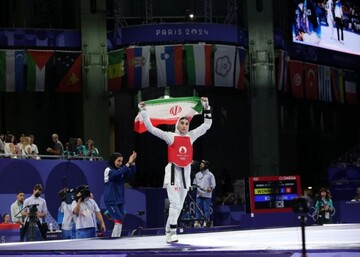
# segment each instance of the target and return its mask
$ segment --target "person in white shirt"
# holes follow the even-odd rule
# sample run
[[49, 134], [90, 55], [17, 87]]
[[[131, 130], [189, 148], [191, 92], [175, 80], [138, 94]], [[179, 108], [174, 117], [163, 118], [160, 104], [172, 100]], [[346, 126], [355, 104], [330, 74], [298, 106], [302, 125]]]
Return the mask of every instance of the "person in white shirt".
[[[29, 198], [25, 199], [24, 204], [25, 208], [22, 213], [25, 217], [25, 225], [23, 231], [25, 238], [25, 240], [36, 241], [41, 240], [46, 240], [46, 235], [47, 229], [43, 228], [42, 224], [44, 223], [44, 219], [48, 212], [46, 201], [40, 196], [43, 191], [43, 188], [41, 184], [36, 184], [33, 189], [33, 194]], [[31, 230], [33, 223], [37, 223], [36, 238], [34, 238]], [[33, 212], [35, 212], [35, 217], [33, 216]]]
[[[20, 235], [22, 230], [24, 225], [25, 225], [24, 221], [25, 217], [22, 215], [22, 211], [24, 202], [24, 192], [20, 191], [18, 192], [17, 193], [17, 197], [16, 201], [12, 204], [11, 205], [10, 209], [11, 213], [11, 219], [14, 224], [19, 224], [20, 226]], [[23, 241], [23, 238], [20, 238], [20, 241]]]
[[30, 135], [29, 138], [30, 136], [30, 143], [31, 151], [31, 155], [32, 155], [34, 159], [40, 159], [39, 155], [38, 157], [39, 153], [38, 148], [36, 144], [34, 142], [35, 138], [34, 135]]
[[77, 200], [72, 201], [72, 211], [76, 216], [75, 222], [76, 226], [76, 238], [87, 238], [96, 237], [97, 222], [96, 218], [99, 220], [101, 228], [105, 233], [106, 229], [105, 224], [98, 206], [94, 199], [91, 198], [91, 194], [89, 190], [87, 185], [77, 187], [78, 194], [77, 192]]
[[212, 193], [216, 186], [215, 176], [210, 172], [209, 167], [209, 161], [203, 159], [200, 163], [199, 172], [197, 172], [193, 181], [193, 185], [197, 187], [196, 202], [197, 207], [195, 210], [195, 215], [196, 220], [193, 227], [201, 227], [200, 220], [202, 218], [204, 218], [203, 226], [205, 227], [211, 225], [210, 214], [210, 210], [212, 195]]
[[70, 190], [67, 188], [65, 188], [61, 190], [58, 194], [61, 199], [61, 203], [59, 209], [59, 210], [63, 215], [63, 220], [61, 225], [62, 235], [62, 239], [75, 239], [76, 237], [75, 222], [76, 216], [72, 211], [72, 203], [67, 201], [67, 194]]

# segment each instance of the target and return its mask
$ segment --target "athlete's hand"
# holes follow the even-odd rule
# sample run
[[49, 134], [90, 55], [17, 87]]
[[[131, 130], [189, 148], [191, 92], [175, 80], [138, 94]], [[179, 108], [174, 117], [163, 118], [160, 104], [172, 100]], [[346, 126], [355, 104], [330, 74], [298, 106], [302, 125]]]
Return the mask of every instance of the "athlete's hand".
[[202, 105], [205, 110], [209, 110], [210, 109], [209, 102], [208, 98], [206, 97], [201, 97], [201, 101]]
[[140, 103], [139, 101], [138, 107], [141, 111], [146, 110], [146, 106], [144, 102], [142, 100]]

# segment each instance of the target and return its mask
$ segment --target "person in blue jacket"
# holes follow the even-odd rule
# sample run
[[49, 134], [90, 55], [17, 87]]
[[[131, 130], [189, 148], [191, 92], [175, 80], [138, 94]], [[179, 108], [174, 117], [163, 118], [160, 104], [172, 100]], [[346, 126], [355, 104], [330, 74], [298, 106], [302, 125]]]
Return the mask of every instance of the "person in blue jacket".
[[135, 161], [137, 157], [137, 153], [133, 151], [125, 165], [122, 165], [124, 158], [122, 154], [116, 152], [111, 155], [108, 161], [108, 167], [105, 169], [104, 174], [105, 189], [104, 192], [104, 201], [107, 209], [114, 223], [113, 231], [112, 232], [111, 237], [121, 237], [122, 226], [124, 218], [126, 214], [125, 207], [125, 179], [136, 172]]

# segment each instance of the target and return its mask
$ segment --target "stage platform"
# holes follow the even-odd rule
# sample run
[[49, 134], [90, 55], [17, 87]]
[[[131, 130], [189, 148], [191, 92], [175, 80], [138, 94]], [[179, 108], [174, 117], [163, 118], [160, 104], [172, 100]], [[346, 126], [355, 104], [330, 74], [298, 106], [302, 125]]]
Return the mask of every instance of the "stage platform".
[[[257, 229], [245, 230], [241, 229], [221, 231], [218, 227], [217, 231], [207, 232], [203, 229], [198, 233], [185, 233], [179, 234], [179, 242], [171, 244], [165, 242], [165, 235], [157, 235], [127, 236], [120, 238], [102, 238], [67, 240], [58, 240], [37, 242], [7, 243], [0, 244], [0, 255], [5, 256], [79, 256], [83, 257], [98, 256], [104, 256], [108, 257], [119, 256], [145, 257], [149, 256], [203, 256], [220, 257], [249, 256], [283, 257], [287, 256], [296, 257], [302, 256], [302, 231], [300, 226], [296, 227]], [[305, 247], [307, 256], [326, 257], [330, 256], [343, 257], [351, 257], [360, 256], [360, 224], [333, 224], [320, 226], [316, 225], [305, 227]]]

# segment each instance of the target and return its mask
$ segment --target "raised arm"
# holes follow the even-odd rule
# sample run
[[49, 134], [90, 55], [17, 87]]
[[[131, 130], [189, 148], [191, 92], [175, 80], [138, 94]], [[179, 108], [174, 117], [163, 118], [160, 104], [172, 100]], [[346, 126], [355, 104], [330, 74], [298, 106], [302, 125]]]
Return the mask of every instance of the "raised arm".
[[211, 108], [207, 97], [201, 97], [201, 101], [203, 108], [204, 122], [198, 127], [189, 132], [193, 142], [199, 137], [205, 134], [208, 129], [210, 129], [210, 128], [212, 124], [212, 117]]
[[172, 143], [172, 141], [171, 137], [168, 136], [168, 132], [166, 132], [158, 128], [153, 126], [148, 115], [148, 114], [145, 103], [144, 102], [140, 102], [138, 105], [139, 109], [140, 109], [140, 113], [143, 119], [144, 123], [145, 126], [148, 132], [161, 139], [165, 141], [168, 145]]

